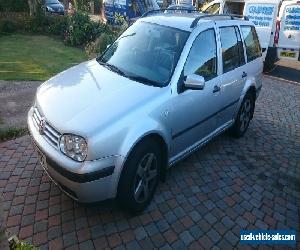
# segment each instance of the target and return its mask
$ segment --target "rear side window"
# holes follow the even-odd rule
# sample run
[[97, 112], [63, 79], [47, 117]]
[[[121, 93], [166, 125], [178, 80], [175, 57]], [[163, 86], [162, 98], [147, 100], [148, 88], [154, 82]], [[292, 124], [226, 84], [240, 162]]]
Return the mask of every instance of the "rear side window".
[[235, 69], [244, 63], [243, 49], [241, 45], [241, 38], [237, 27], [231, 26], [229, 27], [221, 27], [220, 30], [221, 41], [222, 49], [223, 69], [223, 73], [225, 73]]
[[252, 61], [261, 56], [261, 49], [256, 31], [254, 27], [252, 26], [241, 26], [241, 29], [243, 37], [245, 43], [247, 58], [248, 62]]
[[217, 54], [216, 43], [215, 32], [213, 28], [208, 30], [204, 31], [198, 35], [193, 44], [186, 62], [184, 69], [184, 76], [192, 74], [196, 74], [204, 77], [206, 81], [214, 78], [217, 74]]

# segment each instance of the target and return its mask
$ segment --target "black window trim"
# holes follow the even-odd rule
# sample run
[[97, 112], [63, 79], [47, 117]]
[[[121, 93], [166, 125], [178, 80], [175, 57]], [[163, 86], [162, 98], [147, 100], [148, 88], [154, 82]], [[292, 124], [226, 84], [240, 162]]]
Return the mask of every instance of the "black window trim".
[[[239, 53], [239, 67], [240, 67], [246, 64], [246, 60], [245, 53], [244, 43], [242, 39], [242, 36], [239, 26], [236, 26], [235, 31], [238, 39], [238, 35], [239, 36], [242, 47], [242, 51], [240, 51], [240, 46], [238, 46]], [[242, 59], [240, 56], [243, 55], [243, 60], [244, 59], [242, 63], [241, 59]], [[239, 40], [238, 41], [239, 43]]]

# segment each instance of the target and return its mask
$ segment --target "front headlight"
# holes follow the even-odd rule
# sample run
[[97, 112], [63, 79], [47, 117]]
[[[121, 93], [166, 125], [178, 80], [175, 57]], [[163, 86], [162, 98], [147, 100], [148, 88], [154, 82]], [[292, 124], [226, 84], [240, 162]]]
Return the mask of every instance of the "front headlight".
[[73, 159], [80, 162], [84, 161], [87, 155], [87, 144], [84, 138], [76, 135], [68, 134], [64, 134], [66, 135], [61, 136], [60, 143], [60, 149], [64, 154]]
[[52, 8], [49, 6], [45, 7], [48, 9], [46, 10], [50, 12], [54, 11], [53, 8]]

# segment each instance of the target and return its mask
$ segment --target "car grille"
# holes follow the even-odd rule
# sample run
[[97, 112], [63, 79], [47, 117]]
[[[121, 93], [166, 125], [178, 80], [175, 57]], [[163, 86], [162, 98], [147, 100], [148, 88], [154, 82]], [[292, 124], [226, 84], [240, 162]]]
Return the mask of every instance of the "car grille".
[[[59, 146], [59, 139], [61, 135], [56, 129], [54, 129], [46, 120], [45, 125], [45, 126], [42, 134], [49, 143], [56, 148], [60, 147]], [[33, 115], [33, 120], [36, 127], [39, 131], [40, 124], [42, 117], [40, 113], [37, 108], [34, 108]]]

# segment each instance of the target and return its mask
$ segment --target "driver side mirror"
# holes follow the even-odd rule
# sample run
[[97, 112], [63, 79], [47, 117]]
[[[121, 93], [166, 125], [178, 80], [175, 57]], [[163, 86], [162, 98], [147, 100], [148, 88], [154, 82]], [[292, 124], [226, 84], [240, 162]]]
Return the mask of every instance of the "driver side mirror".
[[184, 86], [188, 89], [197, 90], [202, 90], [205, 86], [205, 80], [203, 76], [200, 76], [195, 74], [191, 74], [191, 75], [186, 76], [186, 78], [184, 82]]

